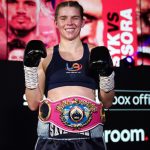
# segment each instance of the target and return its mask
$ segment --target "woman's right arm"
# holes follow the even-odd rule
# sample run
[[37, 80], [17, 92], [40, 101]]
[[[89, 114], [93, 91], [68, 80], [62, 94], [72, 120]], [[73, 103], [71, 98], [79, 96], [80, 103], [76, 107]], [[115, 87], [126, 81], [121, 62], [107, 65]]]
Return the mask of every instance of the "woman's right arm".
[[43, 100], [44, 95], [45, 79], [45, 72], [43, 67], [43, 63], [42, 62], [44, 61], [41, 61], [38, 67], [38, 72], [37, 70], [38, 78], [38, 84], [37, 88], [34, 89], [30, 89], [26, 87], [25, 92], [26, 98], [28, 103], [28, 107], [33, 111], [37, 110], [39, 105], [39, 103], [42, 99]]

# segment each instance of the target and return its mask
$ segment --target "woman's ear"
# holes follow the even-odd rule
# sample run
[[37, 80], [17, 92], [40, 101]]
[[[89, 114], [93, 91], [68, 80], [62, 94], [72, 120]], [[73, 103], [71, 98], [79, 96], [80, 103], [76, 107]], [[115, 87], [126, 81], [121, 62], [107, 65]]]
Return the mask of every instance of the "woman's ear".
[[54, 22], [57, 28], [57, 20], [54, 20]]

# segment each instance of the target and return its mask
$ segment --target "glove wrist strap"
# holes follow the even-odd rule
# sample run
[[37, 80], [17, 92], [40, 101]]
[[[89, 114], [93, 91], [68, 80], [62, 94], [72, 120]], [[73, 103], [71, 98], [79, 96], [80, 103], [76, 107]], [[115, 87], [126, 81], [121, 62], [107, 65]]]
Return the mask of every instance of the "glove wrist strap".
[[99, 74], [100, 81], [99, 86], [101, 87], [99, 88], [106, 92], [109, 92], [114, 89], [114, 77], [115, 75], [114, 70], [110, 76], [100, 76]]
[[25, 80], [25, 84], [26, 88], [33, 89], [37, 88], [38, 86], [38, 76], [37, 71], [38, 67], [30, 67], [24, 66]]

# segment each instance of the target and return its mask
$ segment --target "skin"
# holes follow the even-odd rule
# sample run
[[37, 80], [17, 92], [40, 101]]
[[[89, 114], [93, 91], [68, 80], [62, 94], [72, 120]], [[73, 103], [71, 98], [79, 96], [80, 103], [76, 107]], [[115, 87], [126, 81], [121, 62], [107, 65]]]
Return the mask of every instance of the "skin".
[[[101, 0], [75, 0], [81, 4], [84, 9], [84, 17], [85, 23], [84, 28], [82, 28], [80, 35], [81, 40], [82, 40], [91, 44], [96, 45], [103, 45], [103, 32], [102, 34], [103, 28], [103, 22], [101, 18], [102, 16], [102, 4]], [[63, 1], [68, 1], [66, 0], [65, 0]]]
[[11, 0], [9, 3], [9, 0], [8, 0], [8, 4], [7, 2], [8, 8], [8, 23], [12, 29], [17, 30], [28, 30], [36, 26], [36, 11], [37, 7], [36, 0]]
[[[83, 48], [82, 43], [80, 39], [80, 33], [81, 29], [84, 25], [84, 20], [81, 18], [79, 10], [73, 7], [64, 7], [59, 10], [59, 14], [55, 21], [56, 27], [58, 28], [60, 35], [60, 37], [59, 52], [62, 58], [69, 61], [82, 59], [83, 54]], [[31, 90], [26, 88], [26, 97], [28, 101], [28, 105], [31, 110], [36, 110], [38, 107], [39, 103], [43, 98], [44, 87], [45, 79], [45, 73], [46, 69], [52, 58], [53, 50], [53, 48], [49, 48], [48, 50], [47, 48], [47, 57], [44, 59], [42, 59], [38, 68], [39, 81], [39, 85], [37, 89]], [[79, 95], [82, 96], [95, 100], [95, 93], [93, 89], [88, 88], [80, 86], [62, 86], [64, 87], [59, 87], [52, 89], [48, 91], [48, 98], [49, 98], [54, 101], [62, 99], [69, 96]], [[112, 103], [114, 96], [114, 92], [113, 90], [108, 93], [106, 93], [102, 90], [101, 89], [99, 95], [100, 93], [101, 100], [104, 105], [104, 107], [109, 108], [112, 104]], [[93, 45], [89, 45], [90, 50], [95, 46]]]
[[[138, 42], [138, 46], [141, 47], [147, 47], [147, 49], [150, 45], [148, 41], [149, 41], [150, 37], [150, 9], [149, 0], [142, 0], [140, 3], [140, 0], [137, 0], [137, 7], [136, 11], [137, 15], [136, 24], [137, 22], [137, 28]], [[141, 59], [141, 57], [138, 58], [137, 63], [139, 65], [143, 64], [144, 65], [150, 65], [150, 58], [148, 57], [144, 57], [144, 55]]]
[[[14, 39], [18, 39], [26, 44], [27, 43], [31, 40], [34, 39], [38, 39], [43, 41], [47, 48], [48, 47], [58, 44], [58, 39], [56, 30], [54, 22], [53, 9], [51, 5], [51, 1], [47, 2], [44, 0], [5, 0], [5, 18], [8, 24], [8, 26], [6, 29], [7, 35], [7, 42], [11, 43]], [[23, 61], [23, 58], [24, 48], [18, 49], [19, 48], [14, 46], [13, 48], [3, 49], [3, 53], [4, 52], [8, 53], [7, 58], [8, 60], [12, 60]], [[5, 30], [2, 31], [5, 32]], [[46, 23], [48, 22], [49, 24]]]
[[[142, 34], [149, 35], [150, 33], [150, 24], [148, 25], [146, 24], [142, 18], [144, 17], [143, 15], [141, 19], [140, 20], [140, 16], [136, 16], [138, 17], [137, 20], [137, 30], [138, 36], [141, 36], [141, 27], [143, 29], [142, 32]], [[140, 0], [137, 0], [137, 15], [140, 15], [140, 10], [142, 14], [143, 13], [149, 12], [147, 11], [150, 10], [149, 0], [142, 0], [140, 3]], [[150, 18], [150, 13], [149, 13], [148, 17], [149, 16], [148, 18]], [[141, 9], [140, 7], [141, 4]], [[147, 19], [149, 20], [150, 20], [150, 19]]]

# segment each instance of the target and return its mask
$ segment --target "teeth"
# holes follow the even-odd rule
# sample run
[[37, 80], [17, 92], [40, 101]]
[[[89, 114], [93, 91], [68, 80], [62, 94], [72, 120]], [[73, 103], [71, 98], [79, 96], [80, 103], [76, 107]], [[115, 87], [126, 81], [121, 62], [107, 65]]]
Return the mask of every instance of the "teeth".
[[71, 32], [75, 30], [74, 29], [66, 29], [67, 32]]

